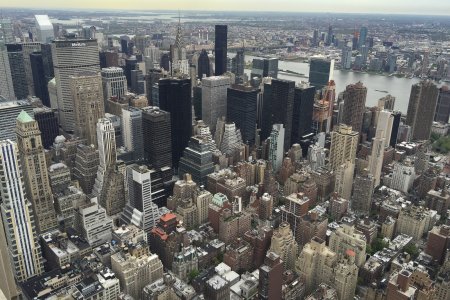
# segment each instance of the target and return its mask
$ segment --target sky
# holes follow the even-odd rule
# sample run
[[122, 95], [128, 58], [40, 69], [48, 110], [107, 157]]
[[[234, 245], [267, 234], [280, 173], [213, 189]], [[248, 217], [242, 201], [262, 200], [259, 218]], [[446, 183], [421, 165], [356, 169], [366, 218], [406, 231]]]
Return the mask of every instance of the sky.
[[73, 8], [80, 9], [125, 9], [134, 10], [138, 9], [151, 10], [199, 10], [222, 11], [278, 11], [301, 12], [340, 12], [357, 13], [418, 14], [429, 14], [450, 15], [450, 0], [38, 0], [27, 0], [9, 1], [5, 0], [0, 6], [7, 7], [22, 7], [47, 9], [69, 9]]

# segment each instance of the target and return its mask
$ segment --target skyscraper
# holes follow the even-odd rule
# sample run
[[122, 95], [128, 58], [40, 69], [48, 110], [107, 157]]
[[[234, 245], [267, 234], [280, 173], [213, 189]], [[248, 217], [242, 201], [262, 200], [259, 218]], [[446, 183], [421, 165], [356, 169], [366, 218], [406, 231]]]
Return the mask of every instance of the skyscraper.
[[268, 160], [272, 163], [273, 171], [278, 172], [282, 164], [284, 151], [285, 129], [283, 124], [274, 124], [270, 137], [269, 147], [269, 151]]
[[165, 78], [159, 80], [159, 100], [160, 108], [170, 113], [171, 123], [172, 145], [172, 164], [177, 169], [179, 160], [185, 147], [187, 147], [192, 131], [192, 112], [191, 89], [191, 83], [190, 79], [172, 78]]
[[237, 85], [232, 85], [227, 91], [227, 120], [230, 122], [234, 122], [241, 132], [243, 141], [250, 144], [248, 145], [253, 145], [255, 141], [255, 126], [257, 119], [257, 103], [260, 91], [259, 89], [256, 89], [249, 86]]
[[32, 74], [33, 87], [34, 89], [33, 93], [36, 97], [40, 98], [42, 102], [45, 106], [50, 107], [50, 100], [48, 90], [48, 83], [47, 79], [45, 75], [44, 64], [42, 54], [42, 52], [34, 52], [30, 54], [30, 62]]
[[180, 19], [179, 19], [176, 36], [174, 44], [170, 46], [171, 72], [172, 76], [186, 75], [189, 74], [189, 63], [186, 57], [186, 49], [184, 46], [182, 36], [182, 31]]
[[142, 127], [143, 123], [142, 116], [142, 110], [137, 108], [132, 107], [122, 108], [122, 116], [121, 120], [122, 126], [122, 130], [123, 144], [128, 150], [133, 151], [134, 160], [138, 161], [144, 159], [144, 153], [143, 132]]
[[372, 149], [371, 154], [369, 158], [369, 171], [375, 179], [375, 187], [377, 187], [380, 183], [381, 172], [383, 164], [384, 151], [385, 147], [386, 139], [384, 130], [377, 130], [375, 138], [373, 138]]
[[31, 95], [35, 95], [34, 92], [35, 89], [34, 86], [32, 68], [30, 59], [30, 55], [34, 52], [39, 51], [41, 51], [41, 44], [38, 42], [25, 42], [27, 43], [22, 43], [23, 60], [26, 79], [26, 81], [28, 89], [28, 94]]
[[263, 265], [259, 269], [259, 283], [258, 287], [259, 299], [282, 299], [282, 276], [280, 276], [284, 271], [283, 263], [279, 255], [269, 251], [266, 256]]
[[285, 129], [284, 146], [285, 150], [289, 149], [291, 145], [292, 120], [294, 103], [295, 86], [295, 82], [293, 81], [278, 79], [273, 79], [270, 88], [270, 93], [268, 101], [264, 101], [263, 110], [267, 112], [267, 119], [263, 119], [262, 134], [262, 139], [266, 138], [270, 135], [273, 124], [283, 124]]
[[14, 92], [14, 88], [12, 78], [10, 66], [7, 49], [3, 41], [0, 40], [0, 95], [8, 99], [12, 100], [16, 99]]
[[18, 99], [26, 99], [29, 93], [26, 76], [25, 69], [23, 53], [23, 49], [21, 44], [6, 44], [7, 51], [12, 81], [14, 90], [15, 97]]
[[181, 177], [187, 173], [191, 174], [194, 181], [200, 185], [206, 185], [206, 176], [214, 172], [214, 164], [212, 160], [212, 153], [209, 148], [209, 144], [204, 140], [200, 137], [191, 137], [188, 145], [185, 149], [179, 163], [179, 176]]
[[202, 81], [202, 120], [211, 128], [211, 132], [215, 132], [216, 124], [218, 119], [227, 116], [227, 90], [230, 86], [230, 77], [226, 76], [211, 76], [213, 77], [204, 78]]
[[[27, 199], [24, 185], [17, 144], [9, 140], [0, 142], [0, 169], [1, 171], [0, 182], [2, 186], [1, 193], [2, 202], [0, 206], [4, 232], [7, 239], [1, 242], [7, 244], [7, 249], [2, 247], [2, 251], [8, 251], [8, 253], [15, 277], [18, 282], [23, 282], [30, 278], [41, 274], [44, 270], [44, 261], [42, 256], [37, 233], [35, 226], [31, 203]], [[6, 257], [3, 252], [1, 257]]]
[[309, 79], [310, 85], [315, 87], [317, 91], [326, 86], [330, 78], [331, 61], [327, 59], [323, 58], [315, 58], [311, 58], [310, 63], [309, 75]]
[[171, 132], [171, 118], [170, 113], [159, 109], [158, 107], [147, 107], [142, 109], [142, 125], [143, 141], [144, 157], [147, 162], [155, 168], [172, 167]]
[[328, 46], [332, 45], [334, 37], [333, 33], [333, 29], [332, 25], [329, 25], [328, 30], [326, 42], [327, 47]]
[[351, 206], [352, 210], [356, 212], [359, 215], [367, 215], [370, 213], [372, 202], [372, 197], [375, 185], [374, 186], [375, 180], [371, 173], [366, 169], [360, 174], [356, 175], [354, 183], [354, 188], [351, 202]]
[[252, 66], [251, 77], [257, 77], [261, 78], [266, 77], [277, 78], [278, 74], [278, 58], [265, 58], [261, 59], [257, 58], [253, 58]]
[[56, 82], [57, 98], [58, 104], [59, 118], [62, 129], [70, 133], [75, 132], [75, 105], [71, 94], [70, 77], [76, 75], [81, 72], [87, 71], [96, 72], [100, 71], [100, 66], [97, 40], [72, 39], [68, 38], [63, 40], [56, 40], [52, 42], [52, 52], [54, 71]]
[[40, 43], [51, 43], [54, 38], [54, 31], [53, 26], [48, 16], [49, 15], [35, 15], [35, 20], [37, 32], [37, 37]]
[[232, 73], [234, 73], [236, 77], [236, 83], [243, 83], [243, 79], [245, 64], [245, 59], [244, 48], [236, 50], [236, 56], [232, 58]]
[[97, 145], [96, 128], [97, 121], [101, 118], [103, 118], [105, 113], [104, 108], [102, 81], [99, 73], [95, 72], [84, 72], [70, 77], [70, 84], [74, 107], [73, 108], [75, 115], [75, 126], [76, 124], [75, 133], [79, 137], [86, 140], [87, 145], [94, 144], [92, 145]]
[[210, 62], [208, 54], [205, 49], [203, 49], [200, 54], [198, 60], [198, 78], [201, 79], [205, 76], [205, 77], [209, 77], [211, 74], [210, 66]]
[[53, 195], [50, 186], [47, 172], [47, 168], [45, 154], [38, 125], [36, 121], [23, 110], [17, 118], [16, 135], [17, 133], [17, 145], [20, 155], [20, 159], [23, 171], [26, 176], [24, 176], [24, 182], [28, 198], [32, 204], [36, 222], [36, 228], [38, 232], [43, 233], [57, 227], [56, 213], [53, 204]]
[[16, 136], [14, 130], [16, 126], [16, 119], [23, 109], [25, 111], [31, 116], [34, 116], [33, 108], [28, 100], [14, 100], [12, 101], [0, 101], [0, 140], [4, 140], [8, 139], [15, 140]]
[[314, 99], [315, 93], [315, 88], [311, 86], [301, 86], [295, 88], [294, 102], [293, 109], [292, 124], [291, 143], [299, 143], [303, 136], [311, 132], [313, 112]]
[[430, 138], [432, 122], [433, 122], [439, 91], [436, 85], [431, 81], [420, 81], [422, 82], [412, 85], [407, 113], [406, 124], [411, 126], [412, 136], [412, 140], [427, 140]]
[[344, 103], [343, 122], [348, 125], [351, 126], [353, 131], [360, 133], [362, 128], [363, 114], [365, 108], [367, 93], [367, 88], [360, 82], [355, 84], [351, 84], [347, 86], [343, 96], [344, 98]]
[[46, 107], [40, 108], [34, 108], [34, 119], [37, 121], [41, 135], [43, 147], [46, 149], [50, 149], [54, 142], [56, 137], [59, 135], [59, 130], [58, 121], [54, 110]]
[[358, 132], [352, 131], [351, 127], [344, 124], [340, 124], [331, 134], [331, 142], [329, 160], [329, 164], [331, 169], [336, 170], [340, 166], [348, 161], [353, 164], [355, 163], [356, 153], [358, 144], [359, 136]]
[[364, 26], [363, 25], [360, 29], [358, 44], [359, 44], [359, 48], [366, 45], [368, 32], [368, 28]]
[[348, 70], [351, 68], [352, 64], [352, 49], [349, 47], [346, 46], [342, 48], [341, 64], [341, 68], [344, 69]]
[[127, 91], [127, 80], [125, 76], [122, 68], [116, 67], [112, 67], [108, 68], [103, 68], [101, 71], [101, 76], [102, 80], [103, 90], [104, 101], [109, 100], [113, 96], [119, 99], [124, 96]]
[[214, 48], [215, 52], [215, 75], [218, 76], [223, 75], [227, 70], [227, 25], [215, 25], [215, 44]]
[[448, 87], [449, 86], [442, 86], [439, 90], [439, 95], [437, 103], [436, 110], [434, 117], [434, 121], [437, 122], [441, 122], [445, 124], [448, 123], [450, 115], [450, 91]]

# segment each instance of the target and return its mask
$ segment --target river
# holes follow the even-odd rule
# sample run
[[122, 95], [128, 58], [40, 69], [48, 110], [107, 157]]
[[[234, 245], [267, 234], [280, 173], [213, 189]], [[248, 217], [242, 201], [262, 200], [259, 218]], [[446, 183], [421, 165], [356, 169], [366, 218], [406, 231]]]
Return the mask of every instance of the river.
[[[392, 77], [380, 75], [340, 70], [334, 70], [334, 80], [336, 84], [336, 92], [338, 93], [344, 91], [347, 85], [360, 81], [367, 87], [368, 91], [366, 106], [375, 106], [380, 98], [388, 94], [380, 91], [386, 91], [391, 95], [396, 97], [395, 110], [399, 110], [406, 115], [410, 93], [412, 85], [420, 81], [418, 78], [400, 78], [393, 76]], [[279, 61], [279, 69], [285, 70], [289, 70], [304, 74], [307, 77], [309, 73], [309, 63], [286, 61]], [[278, 78], [292, 80], [297, 82], [309, 80], [308, 78], [279, 73]], [[245, 61], [252, 61], [255, 56], [245, 55]], [[246, 72], [249, 76], [251, 70], [246, 69]], [[229, 53], [231, 58], [235, 53]]]

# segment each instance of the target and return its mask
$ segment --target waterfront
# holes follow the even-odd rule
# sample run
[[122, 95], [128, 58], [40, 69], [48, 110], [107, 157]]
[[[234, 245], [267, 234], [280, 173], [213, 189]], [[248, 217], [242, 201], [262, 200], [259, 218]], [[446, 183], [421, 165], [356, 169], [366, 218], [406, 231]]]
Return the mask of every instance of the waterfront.
[[[417, 78], [400, 78], [393, 76], [387, 76], [349, 71], [341, 70], [334, 70], [334, 80], [336, 84], [336, 92], [338, 93], [344, 91], [347, 85], [361, 81], [367, 87], [368, 91], [366, 106], [373, 106], [377, 104], [378, 99], [388, 94], [382, 91], [386, 91], [396, 97], [395, 108], [406, 114], [412, 84], [413, 85], [421, 80]], [[308, 81], [309, 67], [309, 63], [286, 61], [279, 61], [279, 69], [292, 71], [306, 75], [305, 77], [301, 77], [284, 73], [282, 75], [280, 72], [278, 78], [292, 80], [297, 82], [304, 81]], [[259, 57], [247, 55], [245, 57], [246, 62]], [[246, 72], [249, 76], [251, 70], [247, 69]], [[231, 52], [229, 56], [235, 56]]]

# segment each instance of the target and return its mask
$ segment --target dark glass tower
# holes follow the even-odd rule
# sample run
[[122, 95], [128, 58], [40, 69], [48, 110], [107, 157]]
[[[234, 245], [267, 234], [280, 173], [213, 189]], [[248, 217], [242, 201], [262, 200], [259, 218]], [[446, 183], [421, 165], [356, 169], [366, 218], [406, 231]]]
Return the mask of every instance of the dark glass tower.
[[136, 70], [137, 62], [137, 61], [136, 57], [132, 56], [132, 57], [125, 59], [125, 73], [124, 71], [127, 80], [128, 86], [131, 86], [132, 78], [131, 72], [132, 70]]
[[227, 118], [228, 122], [234, 122], [241, 132], [244, 143], [248, 142], [251, 146], [255, 141], [255, 128], [257, 117], [257, 104], [259, 89], [256, 89], [249, 86], [237, 85], [232, 85], [227, 91]]
[[310, 62], [309, 79], [310, 84], [316, 88], [316, 90], [319, 90], [326, 86], [329, 80], [331, 63], [330, 61], [325, 59], [319, 58], [312, 58]]
[[241, 83], [243, 82], [243, 78], [245, 65], [245, 57], [244, 50], [243, 48], [237, 50], [236, 55], [232, 60], [232, 73], [234, 73], [235, 74], [237, 79], [236, 78], [237, 83]]
[[190, 137], [189, 145], [184, 151], [183, 157], [180, 159], [179, 168], [179, 176], [181, 177], [187, 173], [191, 174], [195, 182], [200, 185], [206, 185], [207, 175], [214, 172], [214, 164], [212, 160], [212, 153], [209, 148], [210, 148], [209, 144], [205, 142], [200, 138], [194, 137]]
[[396, 111], [392, 113], [393, 117], [393, 121], [391, 134], [390, 141], [389, 145], [394, 148], [397, 142], [397, 139], [399, 127], [401, 120], [401, 113], [400, 111]]
[[199, 79], [202, 79], [205, 74], [207, 76], [205, 77], [209, 77], [211, 75], [210, 66], [210, 61], [208, 55], [208, 54], [205, 49], [203, 49], [198, 59], [198, 75], [197, 75]]
[[446, 86], [442, 86], [439, 90], [439, 95], [435, 113], [434, 117], [434, 121], [439, 122], [441, 122], [445, 124], [449, 122], [448, 121], [450, 116], [450, 91], [448, 87]]
[[171, 119], [172, 141], [172, 162], [174, 167], [177, 168], [183, 151], [187, 146], [192, 132], [192, 112], [191, 89], [191, 80], [188, 78], [184, 79], [176, 78], [164, 78], [159, 80], [159, 100], [160, 108], [170, 113]]
[[159, 109], [158, 107], [147, 107], [142, 109], [142, 126], [144, 150], [144, 157], [149, 164], [156, 168], [168, 167], [172, 167], [171, 136], [171, 118], [170, 113]]
[[307, 87], [297, 87], [295, 88], [293, 116], [292, 119], [292, 126], [291, 143], [299, 143], [303, 136], [311, 132], [312, 121], [314, 101], [315, 92], [315, 88], [311, 86]]
[[41, 44], [41, 52], [43, 61], [44, 73], [46, 77], [47, 82], [49, 82], [54, 76], [55, 78], [54, 71], [52, 55], [52, 51], [51, 44]]
[[59, 135], [59, 130], [58, 121], [56, 116], [54, 110], [47, 108], [34, 108], [34, 117], [38, 124], [39, 129], [41, 132], [42, 142], [45, 149], [50, 149], [54, 142], [56, 137]]
[[32, 72], [33, 81], [34, 85], [34, 91], [36, 96], [41, 99], [42, 102], [45, 106], [50, 107], [50, 102], [47, 84], [48, 82], [46, 78], [44, 68], [43, 57], [41, 52], [34, 52], [30, 54], [30, 60]]
[[6, 44], [7, 49], [8, 57], [13, 85], [14, 93], [17, 99], [26, 99], [28, 95], [28, 88], [25, 71], [24, 60], [23, 56], [22, 45], [18, 44]]
[[168, 53], [163, 53], [160, 60], [160, 64], [161, 68], [167, 71], [169, 71], [170, 67], [170, 57]]
[[216, 25], [215, 28], [215, 75], [218, 76], [224, 74], [227, 70], [227, 25]]

